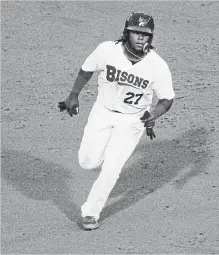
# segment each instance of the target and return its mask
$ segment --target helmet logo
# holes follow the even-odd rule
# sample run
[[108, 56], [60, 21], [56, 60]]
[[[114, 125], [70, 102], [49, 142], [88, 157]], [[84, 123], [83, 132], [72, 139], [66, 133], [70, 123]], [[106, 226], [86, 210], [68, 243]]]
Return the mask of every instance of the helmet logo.
[[145, 26], [147, 25], [148, 21], [147, 19], [140, 17], [138, 21], [139, 23], [139, 25], [140, 27]]

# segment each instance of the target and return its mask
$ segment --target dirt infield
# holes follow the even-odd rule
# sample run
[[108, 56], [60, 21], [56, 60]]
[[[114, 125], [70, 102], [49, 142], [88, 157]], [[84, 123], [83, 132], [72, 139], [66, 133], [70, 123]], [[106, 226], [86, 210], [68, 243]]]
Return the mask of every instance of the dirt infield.
[[[218, 51], [219, 25], [218, 20], [219, 2], [167, 2], [128, 2], [73, 2], [2, 1], [1, 6], [1, 115], [2, 119], [1, 176], [1, 254], [219, 254], [219, 232], [218, 228], [219, 216], [219, 124], [219, 89], [218, 84], [219, 76]], [[98, 175], [98, 171], [85, 171], [80, 168], [77, 161], [77, 153], [88, 115], [97, 94], [97, 74], [93, 77], [80, 95], [80, 114], [73, 118], [58, 111], [57, 103], [66, 98], [79, 69], [86, 57], [101, 42], [108, 40], [116, 40], [121, 34], [124, 25], [124, 21], [129, 13], [138, 10], [146, 11], [155, 18], [155, 32], [154, 45], [159, 53], [168, 63], [172, 73], [176, 96], [173, 106], [169, 112], [158, 120], [155, 130], [157, 136], [156, 140], [150, 141], [145, 135], [124, 168], [116, 185], [101, 215], [100, 229], [90, 232], [82, 231], [76, 223], [80, 208], [86, 198], [93, 182]]]

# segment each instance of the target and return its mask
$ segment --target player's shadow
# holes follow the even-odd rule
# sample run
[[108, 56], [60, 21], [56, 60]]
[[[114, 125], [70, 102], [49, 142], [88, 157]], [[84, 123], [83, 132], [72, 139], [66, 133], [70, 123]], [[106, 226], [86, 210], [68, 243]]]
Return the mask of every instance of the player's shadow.
[[116, 198], [114, 197], [121, 197], [120, 199], [112, 204], [106, 206], [103, 210], [101, 214], [100, 220], [103, 220], [120, 211], [125, 209], [134, 204], [144, 197], [160, 188], [165, 184], [170, 183], [177, 189], [182, 189], [185, 183], [194, 177], [204, 172], [211, 159], [211, 152], [206, 149], [206, 143], [208, 134], [206, 128], [200, 128], [187, 131], [180, 137], [176, 139], [159, 142], [155, 141], [149, 145], [145, 142], [138, 146], [133, 154], [133, 159], [138, 153], [139, 156], [136, 163], [126, 165], [121, 174], [115, 186], [110, 195], [111, 200]]
[[20, 191], [23, 195], [36, 200], [51, 200], [62, 212], [66, 214], [68, 218], [72, 221], [77, 222], [77, 218], [79, 213], [79, 207], [72, 199], [71, 193], [66, 183], [66, 181], [72, 177], [68, 171], [59, 165], [47, 162], [40, 158], [34, 157], [26, 153], [12, 150], [8, 151], [3, 149], [1, 157], [2, 161], [1, 166], [1, 176], [6, 180], [9, 185], [13, 186], [16, 190]]

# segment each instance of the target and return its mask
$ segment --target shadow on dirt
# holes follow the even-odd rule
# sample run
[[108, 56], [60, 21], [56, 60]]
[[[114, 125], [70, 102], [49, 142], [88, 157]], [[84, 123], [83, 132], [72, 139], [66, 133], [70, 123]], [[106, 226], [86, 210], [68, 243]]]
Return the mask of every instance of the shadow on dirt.
[[72, 178], [67, 170], [63, 168], [59, 165], [44, 161], [43, 159], [34, 157], [28, 154], [23, 152], [13, 151], [8, 151], [3, 149], [1, 157], [2, 161], [1, 165], [2, 169], [1, 174], [3, 179], [7, 180], [8, 184], [14, 187], [24, 195], [32, 199], [39, 200], [51, 200], [62, 212], [66, 214], [69, 219], [76, 222], [80, 208], [78, 206], [72, 199], [70, 196], [70, 192], [66, 184], [66, 179]]
[[123, 210], [134, 204], [149, 194], [159, 189], [165, 184], [170, 182], [178, 189], [182, 189], [185, 183], [194, 177], [204, 172], [211, 159], [211, 152], [206, 149], [206, 143], [208, 134], [207, 130], [203, 128], [191, 130], [186, 132], [180, 137], [174, 140], [160, 142], [138, 147], [134, 153], [137, 153], [141, 155], [140, 159], [137, 164], [128, 165], [121, 174], [119, 179], [110, 196], [111, 197], [123, 196], [118, 201], [104, 208], [101, 215], [100, 220], [103, 220], [122, 210]]
[[[180, 137], [174, 140], [159, 142], [139, 146], [133, 154], [137, 153], [142, 156], [137, 163], [130, 165], [128, 163], [121, 175], [109, 197], [114, 197], [123, 196], [118, 201], [104, 208], [101, 214], [100, 220], [103, 220], [122, 210], [123, 210], [134, 204], [149, 194], [157, 190], [166, 184], [171, 182], [177, 189], [182, 189], [185, 183], [194, 177], [204, 172], [211, 159], [211, 152], [206, 149], [206, 143], [208, 134], [206, 129], [202, 128], [187, 131]], [[50, 200], [72, 221], [77, 222], [78, 215], [80, 214], [80, 207], [71, 199], [70, 192], [65, 181], [72, 177], [68, 171], [60, 166], [43, 160], [22, 152], [2, 150], [2, 177], [8, 181], [8, 183], [14, 187], [24, 195], [32, 199], [41, 200]]]

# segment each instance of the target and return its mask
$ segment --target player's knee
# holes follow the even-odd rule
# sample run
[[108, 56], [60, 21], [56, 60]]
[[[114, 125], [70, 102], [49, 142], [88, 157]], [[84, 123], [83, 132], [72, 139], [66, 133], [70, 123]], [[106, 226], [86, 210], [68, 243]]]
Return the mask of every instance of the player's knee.
[[87, 157], [83, 158], [79, 157], [79, 163], [82, 168], [88, 170], [94, 169], [99, 167], [102, 163], [102, 161], [100, 160], [96, 161], [89, 158], [85, 158]]

